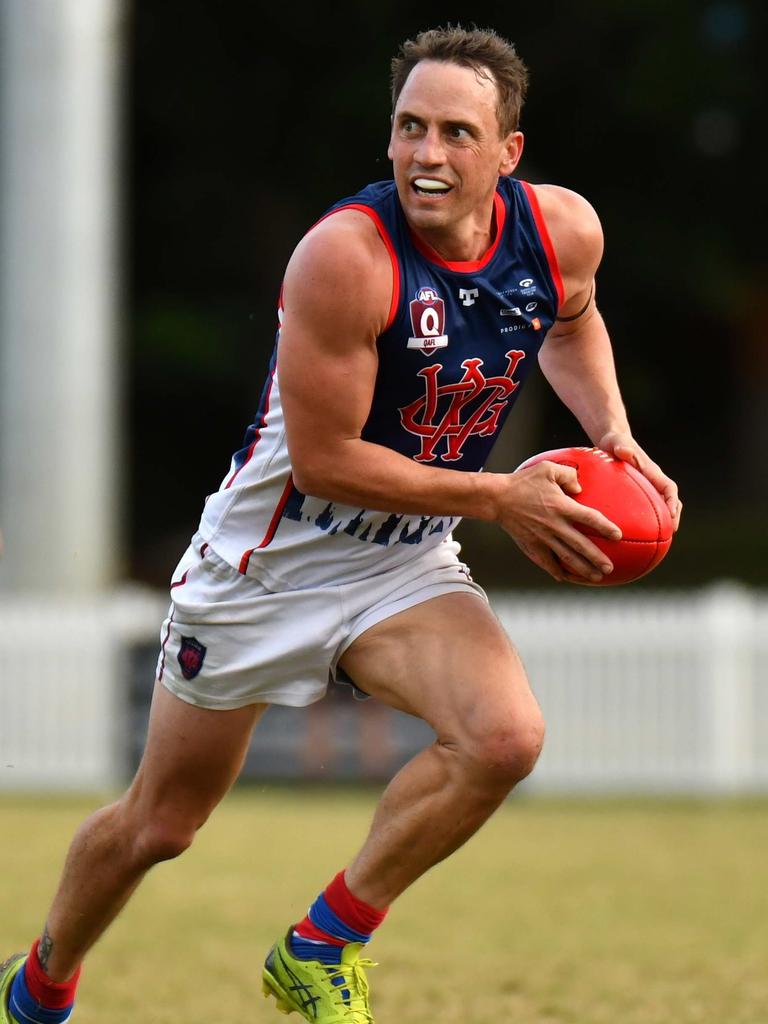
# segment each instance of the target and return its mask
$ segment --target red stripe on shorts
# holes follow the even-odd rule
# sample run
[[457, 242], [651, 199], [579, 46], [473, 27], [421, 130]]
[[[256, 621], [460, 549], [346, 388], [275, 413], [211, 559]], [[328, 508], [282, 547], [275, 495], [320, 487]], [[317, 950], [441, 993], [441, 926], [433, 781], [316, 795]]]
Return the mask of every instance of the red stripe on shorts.
[[186, 583], [187, 578], [189, 570], [186, 570], [180, 580], [171, 583], [170, 589], [174, 589], [183, 585]]
[[173, 616], [175, 613], [175, 607], [173, 607], [171, 614], [169, 618], [165, 637], [162, 643], [161, 650], [161, 661], [160, 670], [158, 676], [158, 682], [162, 681], [164, 671], [166, 655], [166, 647], [169, 637], [173, 620]]

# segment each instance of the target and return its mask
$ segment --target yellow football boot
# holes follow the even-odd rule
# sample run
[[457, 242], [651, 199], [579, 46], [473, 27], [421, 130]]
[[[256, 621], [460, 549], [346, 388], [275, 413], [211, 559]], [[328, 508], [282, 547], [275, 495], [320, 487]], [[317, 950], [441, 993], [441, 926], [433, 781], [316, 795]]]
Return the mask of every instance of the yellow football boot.
[[360, 958], [363, 943], [350, 943], [340, 948], [340, 963], [330, 965], [295, 957], [291, 951], [289, 934], [274, 945], [267, 956], [263, 972], [263, 991], [265, 996], [275, 996], [278, 1010], [285, 1014], [296, 1012], [314, 1024], [374, 1024], [369, 1002], [369, 989], [365, 969], [376, 965], [370, 960]]
[[19, 953], [13, 955], [0, 964], [0, 1024], [18, 1024], [16, 1018], [12, 1016], [8, 1007], [11, 986], [16, 975], [23, 965], [27, 958], [27, 953]]

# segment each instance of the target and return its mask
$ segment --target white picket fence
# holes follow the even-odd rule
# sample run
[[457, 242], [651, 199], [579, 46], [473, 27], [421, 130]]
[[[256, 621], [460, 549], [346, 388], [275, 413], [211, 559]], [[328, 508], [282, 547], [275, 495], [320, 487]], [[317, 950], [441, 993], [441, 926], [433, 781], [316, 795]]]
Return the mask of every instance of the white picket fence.
[[62, 595], [0, 596], [0, 789], [100, 789], [118, 784], [126, 777], [126, 731], [129, 723], [128, 654], [131, 644], [150, 642], [157, 637], [168, 599], [140, 588], [127, 588], [116, 593], [66, 599]]
[[[520, 651], [549, 726], [544, 753], [526, 788], [531, 791], [744, 792], [768, 789], [768, 595], [721, 583], [705, 590], [673, 593], [580, 591], [554, 596], [521, 593], [493, 595], [493, 605]], [[166, 597], [136, 588], [89, 600], [31, 597], [0, 597], [0, 790], [102, 789], [123, 783], [128, 772], [130, 651], [133, 645], [154, 645], [166, 605]], [[279, 709], [258, 730], [256, 744], [269, 751], [269, 765], [298, 760], [311, 721], [317, 735], [317, 714]], [[409, 720], [393, 715], [366, 719], [368, 729], [387, 730], [389, 747], [402, 759], [426, 739]], [[348, 713], [344, 711], [345, 743], [353, 742]]]
[[527, 785], [531, 790], [601, 790], [730, 792], [768, 789], [768, 595], [721, 583], [706, 590], [669, 595], [623, 592], [589, 592], [581, 596], [531, 600], [499, 595], [493, 605], [519, 648], [549, 727], [543, 755]]

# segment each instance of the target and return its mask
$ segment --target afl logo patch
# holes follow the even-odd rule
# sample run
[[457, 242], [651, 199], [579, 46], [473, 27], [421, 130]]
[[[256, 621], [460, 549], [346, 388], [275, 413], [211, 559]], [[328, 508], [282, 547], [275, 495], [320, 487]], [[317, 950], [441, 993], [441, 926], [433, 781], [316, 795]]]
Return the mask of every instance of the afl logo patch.
[[429, 356], [439, 349], [447, 346], [448, 338], [445, 332], [445, 302], [432, 286], [423, 286], [417, 290], [415, 299], [410, 301], [410, 315], [413, 335], [408, 339], [407, 348], [421, 351], [425, 356]]

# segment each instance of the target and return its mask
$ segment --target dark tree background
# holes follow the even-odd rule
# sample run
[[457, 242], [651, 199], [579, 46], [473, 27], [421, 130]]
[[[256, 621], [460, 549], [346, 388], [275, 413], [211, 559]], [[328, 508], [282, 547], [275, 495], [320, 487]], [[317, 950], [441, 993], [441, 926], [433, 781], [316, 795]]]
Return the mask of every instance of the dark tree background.
[[[760, 3], [639, 0], [584, 0], [580, 3], [476, 4], [470, 9], [427, 3], [261, 6], [242, 0], [134, 0], [130, 22], [127, 155], [128, 255], [129, 543], [132, 575], [162, 586], [197, 523], [204, 496], [217, 487], [257, 403], [274, 336], [276, 300], [285, 263], [301, 235], [329, 204], [370, 181], [388, 177], [388, 61], [404, 37], [448, 21], [491, 26], [514, 42], [533, 73], [523, 120], [527, 141], [520, 177], [566, 185], [584, 194], [599, 210], [606, 234], [606, 255], [599, 276], [599, 300], [613, 337], [620, 378], [636, 437], [680, 484], [686, 507], [684, 528], [650, 586], [692, 584], [723, 576], [759, 583], [768, 581], [768, 417], [768, 347], [765, 336], [768, 272], [765, 240], [766, 7]], [[481, 581], [490, 585], [551, 585], [497, 529], [466, 523], [459, 534]], [[543, 385], [532, 386], [510, 418], [506, 431], [525, 430], [528, 452], [585, 441], [579, 427]]]

